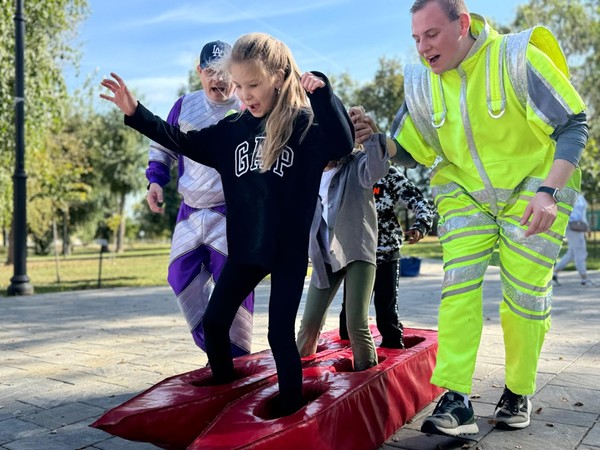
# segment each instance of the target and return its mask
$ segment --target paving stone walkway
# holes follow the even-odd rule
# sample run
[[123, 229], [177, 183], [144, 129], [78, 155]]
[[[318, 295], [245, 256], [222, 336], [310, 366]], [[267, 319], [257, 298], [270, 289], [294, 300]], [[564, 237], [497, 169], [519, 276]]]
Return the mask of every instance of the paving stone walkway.
[[[0, 448], [13, 450], [128, 449], [152, 449], [152, 445], [127, 441], [90, 427], [91, 423], [106, 411], [164, 379], [206, 365], [206, 356], [194, 346], [169, 287], [91, 290], [20, 297], [0, 298]], [[390, 438], [381, 448], [387, 450], [455, 449], [466, 448], [486, 450], [541, 449], [545, 450], [600, 449], [600, 288], [580, 285], [576, 272], [561, 272], [561, 285], [555, 288], [553, 324], [542, 353], [538, 379], [538, 391], [532, 399], [534, 412], [530, 428], [509, 432], [493, 430], [488, 421], [502, 392], [504, 357], [498, 311], [500, 292], [498, 269], [491, 266], [484, 285], [484, 330], [475, 376], [473, 399], [481, 433], [472, 442], [423, 434], [418, 431], [423, 418], [436, 406], [433, 402]], [[424, 260], [418, 277], [401, 279], [399, 302], [403, 324], [408, 327], [435, 329], [441, 281], [441, 262]], [[268, 281], [258, 287], [253, 351], [266, 349]], [[341, 301], [335, 301], [324, 329], [335, 329]], [[591, 276], [600, 279], [600, 274], [592, 272]]]

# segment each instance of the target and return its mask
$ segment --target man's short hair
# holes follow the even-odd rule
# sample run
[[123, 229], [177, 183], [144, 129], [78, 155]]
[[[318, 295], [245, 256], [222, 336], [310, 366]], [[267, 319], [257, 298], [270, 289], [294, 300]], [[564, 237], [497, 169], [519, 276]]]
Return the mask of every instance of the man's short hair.
[[464, 0], [415, 0], [410, 10], [411, 14], [413, 14], [418, 11], [424, 8], [428, 4], [432, 2], [437, 2], [439, 6], [443, 9], [447, 16], [451, 21], [457, 20], [461, 14], [468, 14], [468, 9]]

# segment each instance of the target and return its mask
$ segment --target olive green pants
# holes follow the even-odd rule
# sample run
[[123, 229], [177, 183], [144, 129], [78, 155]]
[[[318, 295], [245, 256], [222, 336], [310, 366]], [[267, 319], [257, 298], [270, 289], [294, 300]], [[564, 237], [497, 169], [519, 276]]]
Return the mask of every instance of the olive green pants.
[[354, 371], [360, 371], [365, 370], [377, 364], [377, 356], [374, 342], [369, 329], [368, 320], [369, 308], [375, 275], [376, 266], [363, 261], [356, 261], [351, 263], [345, 268], [335, 273], [331, 273], [331, 267], [327, 264], [327, 270], [330, 287], [325, 289], [318, 289], [312, 283], [309, 287], [300, 328], [297, 339], [297, 344], [301, 357], [308, 356], [316, 352], [320, 333], [325, 323], [327, 312], [344, 278], [346, 279], [346, 313], [347, 327], [354, 359]]

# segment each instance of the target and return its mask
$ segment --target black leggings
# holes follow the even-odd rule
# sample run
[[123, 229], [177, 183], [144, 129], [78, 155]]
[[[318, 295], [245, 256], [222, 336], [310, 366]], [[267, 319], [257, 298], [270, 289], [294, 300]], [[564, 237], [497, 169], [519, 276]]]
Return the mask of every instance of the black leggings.
[[[296, 411], [303, 405], [301, 360], [295, 342], [295, 321], [302, 295], [307, 268], [307, 260], [293, 261], [287, 260], [277, 265], [271, 272], [271, 290], [269, 302], [268, 339], [276, 363], [280, 395], [280, 405], [290, 413]], [[269, 274], [268, 270], [258, 266], [232, 263], [227, 261], [213, 291], [203, 319], [203, 326], [205, 333], [206, 351], [215, 382], [226, 383], [234, 380], [233, 362], [229, 337], [229, 331], [237, 311], [243, 301], [262, 279]]]

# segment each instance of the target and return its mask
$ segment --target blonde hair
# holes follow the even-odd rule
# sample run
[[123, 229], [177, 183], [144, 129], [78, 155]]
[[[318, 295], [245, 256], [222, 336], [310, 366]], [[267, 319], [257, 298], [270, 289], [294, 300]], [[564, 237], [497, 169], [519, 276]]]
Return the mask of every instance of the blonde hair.
[[278, 91], [274, 107], [267, 117], [264, 130], [265, 138], [263, 145], [261, 159], [261, 172], [267, 172], [278, 158], [293, 133], [295, 121], [302, 111], [308, 112], [309, 121], [301, 136], [300, 141], [305, 136], [313, 120], [313, 114], [305, 91], [300, 82], [301, 73], [290, 50], [284, 43], [265, 33], [250, 33], [240, 37], [235, 43], [230, 54], [225, 59], [224, 63], [229, 67], [234, 63], [254, 62], [257, 70], [261, 71], [263, 75], [270, 78], [274, 84], [279, 76], [282, 81], [281, 87]]

